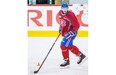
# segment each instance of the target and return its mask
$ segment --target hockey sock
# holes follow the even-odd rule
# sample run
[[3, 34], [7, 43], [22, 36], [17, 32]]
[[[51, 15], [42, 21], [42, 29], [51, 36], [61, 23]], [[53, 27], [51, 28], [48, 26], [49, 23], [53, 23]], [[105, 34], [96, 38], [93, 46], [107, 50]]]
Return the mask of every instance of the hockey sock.
[[81, 55], [80, 54], [80, 52], [78, 48], [79, 47], [77, 47], [73, 45], [68, 48], [68, 49], [77, 56]]
[[62, 53], [64, 60], [70, 59], [69, 58], [69, 50], [67, 49], [68, 48], [62, 45], [60, 45], [61, 51], [62, 49]]

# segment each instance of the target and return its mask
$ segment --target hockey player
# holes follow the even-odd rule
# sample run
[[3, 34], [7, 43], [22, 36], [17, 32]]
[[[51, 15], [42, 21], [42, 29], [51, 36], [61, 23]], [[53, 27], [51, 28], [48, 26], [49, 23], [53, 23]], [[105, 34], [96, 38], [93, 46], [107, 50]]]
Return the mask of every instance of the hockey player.
[[59, 31], [62, 35], [63, 37], [63, 38], [61, 42], [60, 48], [61, 48], [64, 61], [65, 62], [60, 65], [61, 67], [65, 67], [69, 65], [70, 65], [69, 54], [69, 50], [74, 54], [77, 56], [79, 56], [79, 61], [77, 61], [77, 65], [78, 63], [79, 65], [86, 56], [81, 52], [80, 52], [78, 47], [74, 45], [73, 46], [73, 41], [77, 35], [78, 31], [80, 26], [78, 21], [76, 17], [73, 12], [68, 10], [68, 8], [69, 8], [67, 3], [63, 2], [61, 6], [61, 9], [58, 13], [58, 15], [60, 23], [59, 26], [60, 24]]

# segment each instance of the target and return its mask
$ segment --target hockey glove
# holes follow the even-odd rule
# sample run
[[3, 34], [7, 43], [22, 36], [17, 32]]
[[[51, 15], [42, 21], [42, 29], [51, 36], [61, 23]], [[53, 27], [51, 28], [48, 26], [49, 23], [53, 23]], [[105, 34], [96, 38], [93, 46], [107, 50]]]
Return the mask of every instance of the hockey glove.
[[76, 32], [73, 30], [69, 32], [66, 34], [66, 39], [70, 39], [71, 38], [75, 35], [76, 35]]

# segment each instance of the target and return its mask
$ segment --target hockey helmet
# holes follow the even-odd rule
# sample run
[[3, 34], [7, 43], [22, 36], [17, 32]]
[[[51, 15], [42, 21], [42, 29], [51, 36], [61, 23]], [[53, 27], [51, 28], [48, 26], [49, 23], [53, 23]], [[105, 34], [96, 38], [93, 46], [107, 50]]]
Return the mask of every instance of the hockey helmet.
[[68, 8], [68, 4], [66, 2], [62, 2], [61, 8]]

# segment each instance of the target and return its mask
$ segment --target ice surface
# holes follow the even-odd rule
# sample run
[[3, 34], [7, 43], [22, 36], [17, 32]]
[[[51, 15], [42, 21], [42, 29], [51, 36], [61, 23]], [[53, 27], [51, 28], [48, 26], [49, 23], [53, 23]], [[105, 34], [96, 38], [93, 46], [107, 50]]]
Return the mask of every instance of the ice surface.
[[[29, 38], [28, 41], [28, 75], [88, 75], [88, 60], [87, 60], [81, 64], [79, 64], [81, 65], [77, 64], [78, 58], [79, 57], [77, 57], [73, 54], [70, 52], [70, 68], [65, 69], [61, 69], [59, 65], [63, 62], [60, 46], [60, 43], [62, 39], [62, 37], [59, 38], [53, 48], [47, 59], [40, 70], [39, 73], [35, 74], [31, 73], [34, 71], [38, 69], [39, 67], [37, 66], [38, 62], [41, 64], [46, 55], [50, 49], [56, 38], [54, 38], [48, 37], [50, 38], [44, 37], [40, 37], [38, 38]], [[76, 38], [74, 41], [74, 45], [78, 46], [78, 47], [80, 50], [81, 51], [87, 56], [88, 56], [88, 38]]]

